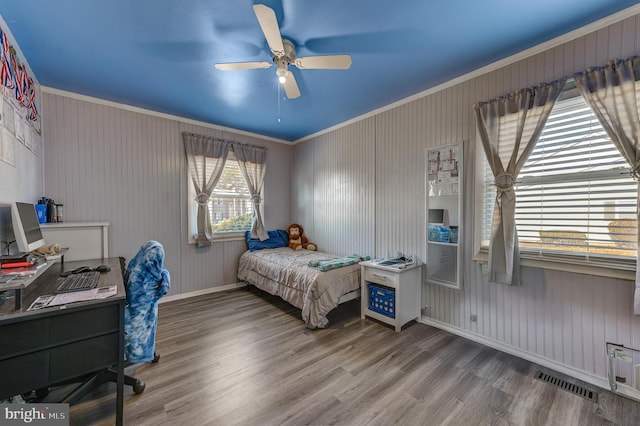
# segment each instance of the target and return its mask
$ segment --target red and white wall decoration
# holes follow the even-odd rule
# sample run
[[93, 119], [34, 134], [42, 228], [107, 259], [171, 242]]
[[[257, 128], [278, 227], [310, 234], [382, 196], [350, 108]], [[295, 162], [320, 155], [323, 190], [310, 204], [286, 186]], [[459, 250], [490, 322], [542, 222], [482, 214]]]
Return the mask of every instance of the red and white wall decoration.
[[0, 160], [15, 167], [16, 143], [20, 143], [37, 156], [41, 148], [41, 140], [40, 87], [27, 62], [20, 52], [5, 23], [0, 19]]

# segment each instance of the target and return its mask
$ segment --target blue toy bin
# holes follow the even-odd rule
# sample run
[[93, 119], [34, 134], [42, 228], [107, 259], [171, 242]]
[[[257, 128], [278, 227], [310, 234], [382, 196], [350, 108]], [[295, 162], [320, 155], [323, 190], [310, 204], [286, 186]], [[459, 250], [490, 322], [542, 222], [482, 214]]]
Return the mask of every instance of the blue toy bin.
[[395, 291], [390, 289], [389, 289], [369, 283], [368, 285], [369, 293], [368, 307], [370, 310], [390, 318], [395, 318]]

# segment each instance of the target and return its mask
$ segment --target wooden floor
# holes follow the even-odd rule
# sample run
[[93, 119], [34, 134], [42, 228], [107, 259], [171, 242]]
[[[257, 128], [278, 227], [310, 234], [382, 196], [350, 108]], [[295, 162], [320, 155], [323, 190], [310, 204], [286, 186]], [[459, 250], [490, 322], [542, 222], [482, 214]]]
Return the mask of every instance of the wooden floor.
[[[536, 371], [558, 374], [531, 363], [423, 324], [409, 323], [400, 334], [373, 320], [359, 318], [359, 301], [348, 302], [330, 314], [330, 329], [308, 331], [300, 319], [300, 311], [258, 290], [239, 289], [160, 305], [157, 348], [161, 356], [160, 363], [140, 365], [134, 372], [148, 384], [144, 394], [134, 395], [129, 387], [125, 391], [125, 425], [291, 425], [313, 424], [368, 425], [495, 425], [640, 425], [640, 403], [569, 378], [565, 378], [600, 393], [597, 404], [534, 378]], [[71, 425], [114, 424], [114, 384], [104, 386], [71, 408]]]

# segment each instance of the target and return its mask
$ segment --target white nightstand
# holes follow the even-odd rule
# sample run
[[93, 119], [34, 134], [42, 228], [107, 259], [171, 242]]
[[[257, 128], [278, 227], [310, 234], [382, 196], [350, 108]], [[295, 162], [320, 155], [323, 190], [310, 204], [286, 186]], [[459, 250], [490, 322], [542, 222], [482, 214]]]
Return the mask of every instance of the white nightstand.
[[[421, 298], [420, 289], [422, 264], [416, 264], [410, 265], [403, 269], [382, 266], [370, 261], [360, 262], [361, 268], [361, 318], [370, 317], [394, 326], [396, 332], [401, 331], [401, 327], [411, 320], [420, 318], [420, 310]], [[373, 294], [371, 294], [369, 284], [374, 284]], [[368, 306], [373, 297], [372, 307]]]

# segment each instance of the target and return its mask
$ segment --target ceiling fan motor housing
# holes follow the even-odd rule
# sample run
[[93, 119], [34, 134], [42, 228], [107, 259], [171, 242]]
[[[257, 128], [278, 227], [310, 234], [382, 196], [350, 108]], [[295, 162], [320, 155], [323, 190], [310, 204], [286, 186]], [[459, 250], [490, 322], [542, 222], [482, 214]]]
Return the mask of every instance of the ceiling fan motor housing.
[[278, 66], [281, 61], [283, 61], [287, 64], [293, 64], [295, 60], [296, 56], [295, 47], [291, 41], [287, 39], [283, 38], [282, 41], [284, 48], [284, 54], [280, 57], [274, 56], [273, 60]]
[[276, 74], [280, 79], [280, 83], [284, 83], [285, 79], [289, 74], [288, 69], [288, 65], [294, 63], [295, 59], [295, 48], [292, 42], [289, 40], [282, 38], [282, 42], [284, 47], [284, 55], [280, 56], [274, 56], [273, 60], [277, 67]]

